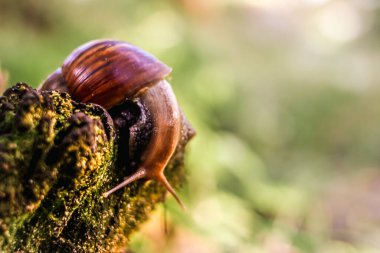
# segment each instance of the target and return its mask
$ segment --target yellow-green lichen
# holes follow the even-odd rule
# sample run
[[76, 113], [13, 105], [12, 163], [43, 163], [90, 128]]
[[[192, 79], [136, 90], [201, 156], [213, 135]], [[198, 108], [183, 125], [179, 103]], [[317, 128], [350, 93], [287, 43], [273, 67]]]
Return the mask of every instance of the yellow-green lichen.
[[[140, 181], [132, 184], [106, 198], [102, 194], [119, 183], [131, 171], [124, 166], [120, 167], [117, 163], [117, 135], [106, 111], [100, 107], [92, 104], [80, 104], [73, 102], [66, 93], [50, 92], [38, 92], [24, 84], [18, 84], [5, 92], [0, 101], [0, 252], [112, 252], [126, 243], [130, 234], [147, 218], [157, 202], [163, 201], [166, 192], [165, 188], [153, 181]], [[173, 186], [178, 186], [184, 181], [184, 171], [182, 165], [184, 143], [188, 140], [184, 138], [165, 173]]]

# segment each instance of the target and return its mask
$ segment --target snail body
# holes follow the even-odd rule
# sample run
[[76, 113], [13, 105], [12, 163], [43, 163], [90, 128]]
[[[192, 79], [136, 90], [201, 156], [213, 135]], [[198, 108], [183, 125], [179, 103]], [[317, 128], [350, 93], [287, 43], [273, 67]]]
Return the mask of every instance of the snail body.
[[165, 79], [171, 72], [171, 68], [158, 60], [153, 56], [140, 49], [125, 42], [109, 40], [96, 40], [85, 44], [76, 49], [67, 57], [62, 66], [50, 75], [41, 86], [39, 90], [55, 90], [67, 92], [77, 101], [96, 103], [108, 110], [122, 103], [127, 99], [133, 99], [138, 98], [149, 112], [152, 123], [152, 134], [142, 155], [136, 172], [102, 195], [106, 197], [128, 184], [142, 178], [156, 180], [163, 184], [183, 208], [184, 206], [180, 199], [166, 178], [163, 172], [176, 148], [180, 137], [181, 121], [181, 113], [174, 93], [170, 85]]

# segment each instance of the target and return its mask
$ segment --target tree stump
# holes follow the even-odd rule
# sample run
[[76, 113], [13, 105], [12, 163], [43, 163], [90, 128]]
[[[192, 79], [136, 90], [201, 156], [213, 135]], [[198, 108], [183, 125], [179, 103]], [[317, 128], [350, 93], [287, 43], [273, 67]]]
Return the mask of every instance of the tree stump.
[[[122, 160], [133, 159], [122, 147], [122, 143], [128, 143], [128, 134], [118, 133], [107, 111], [98, 105], [78, 103], [72, 100], [68, 94], [54, 91], [37, 91], [25, 84], [20, 83], [6, 91], [0, 99], [0, 252], [114, 252], [127, 244], [129, 235], [143, 222], [147, 219], [157, 203], [164, 201], [166, 192], [165, 187], [154, 181], [140, 180], [105, 198], [101, 195], [116, 185], [125, 177], [133, 172]], [[186, 144], [194, 133], [184, 118], [181, 141], [177, 149], [165, 171], [165, 175], [174, 187], [178, 187], [185, 181], [185, 171], [183, 166], [184, 150]], [[147, 127], [141, 126], [144, 131], [152, 131]]]

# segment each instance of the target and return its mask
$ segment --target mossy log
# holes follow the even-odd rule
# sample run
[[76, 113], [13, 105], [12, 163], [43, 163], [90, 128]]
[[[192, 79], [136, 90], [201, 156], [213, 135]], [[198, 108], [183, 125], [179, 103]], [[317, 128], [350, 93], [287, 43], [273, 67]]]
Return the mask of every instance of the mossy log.
[[[126, 176], [134, 172], [120, 160], [120, 156], [128, 156], [128, 153], [120, 155], [119, 143], [123, 142], [128, 143], [128, 135], [119, 136], [108, 113], [101, 107], [94, 104], [75, 103], [68, 94], [51, 91], [37, 91], [25, 84], [20, 83], [6, 91], [0, 99], [0, 252], [114, 252], [126, 245], [130, 234], [138, 228], [139, 224], [145, 221], [158, 202], [164, 201], [166, 192], [165, 188], [155, 181], [140, 180], [105, 198], [101, 195], [116, 185]], [[191, 129], [185, 125], [182, 130], [182, 140], [165, 171], [166, 176], [174, 187], [179, 187], [184, 181], [183, 154], [185, 145], [192, 136]]]

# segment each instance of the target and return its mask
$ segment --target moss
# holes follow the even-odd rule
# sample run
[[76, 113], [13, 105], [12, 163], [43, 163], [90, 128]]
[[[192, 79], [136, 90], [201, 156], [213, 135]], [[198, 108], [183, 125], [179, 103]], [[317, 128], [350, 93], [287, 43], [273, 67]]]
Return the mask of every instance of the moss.
[[[118, 135], [107, 112], [99, 106], [92, 104], [82, 104], [71, 101], [69, 94], [54, 92], [38, 92], [27, 85], [20, 83], [6, 91], [0, 101], [0, 252], [11, 252], [17, 251], [30, 252], [112, 252], [126, 244], [129, 236], [146, 219], [157, 203], [163, 201], [166, 192], [164, 187], [152, 181], [138, 181], [104, 199], [102, 194], [114, 186], [131, 171], [124, 166], [119, 166], [117, 162]], [[164, 172], [174, 187], [178, 187], [184, 181], [184, 170], [182, 164], [184, 147], [191, 135], [189, 128], [184, 127], [182, 140], [172, 160]]]

